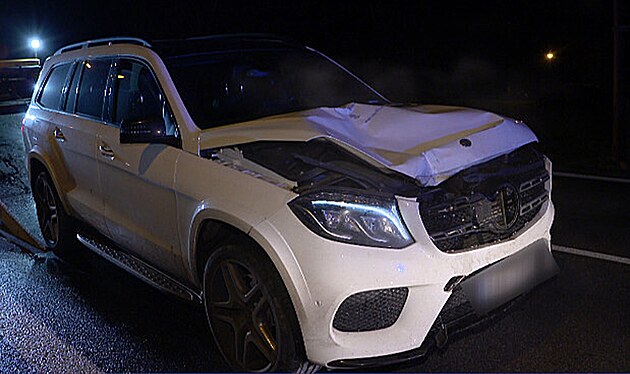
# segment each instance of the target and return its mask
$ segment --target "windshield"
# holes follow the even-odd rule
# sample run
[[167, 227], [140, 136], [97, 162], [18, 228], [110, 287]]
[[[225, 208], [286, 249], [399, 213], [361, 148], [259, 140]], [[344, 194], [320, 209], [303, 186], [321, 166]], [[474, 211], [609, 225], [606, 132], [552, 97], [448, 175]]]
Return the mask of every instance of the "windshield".
[[384, 99], [372, 89], [334, 63], [317, 53], [306, 50], [284, 49], [266, 49], [264, 50], [229, 51], [170, 57], [165, 59], [169, 72], [188, 111], [198, 127], [205, 129], [227, 124], [241, 122], [272, 115], [325, 106], [330, 107], [340, 106], [350, 102], [373, 103], [385, 103]]

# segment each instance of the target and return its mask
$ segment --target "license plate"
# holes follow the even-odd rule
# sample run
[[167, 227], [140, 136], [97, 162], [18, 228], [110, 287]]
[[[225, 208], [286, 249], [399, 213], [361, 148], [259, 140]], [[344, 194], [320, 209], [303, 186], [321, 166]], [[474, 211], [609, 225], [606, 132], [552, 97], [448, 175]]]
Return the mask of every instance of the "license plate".
[[549, 249], [549, 243], [544, 240], [539, 240], [520, 251], [490, 266], [460, 283], [464, 292], [478, 316], [482, 316], [520, 295], [529, 291], [537, 285], [549, 279], [558, 273], [559, 269]]

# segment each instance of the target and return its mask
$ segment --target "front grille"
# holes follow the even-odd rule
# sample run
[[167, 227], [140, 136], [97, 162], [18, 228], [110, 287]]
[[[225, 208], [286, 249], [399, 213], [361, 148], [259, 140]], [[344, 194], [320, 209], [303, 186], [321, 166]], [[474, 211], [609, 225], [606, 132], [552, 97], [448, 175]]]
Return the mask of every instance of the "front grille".
[[508, 239], [516, 234], [537, 215], [550, 196], [546, 186], [550, 176], [545, 167], [543, 156], [534, 149], [530, 144], [508, 154], [497, 158], [459, 173], [437, 187], [424, 189], [419, 196], [420, 213], [426, 229], [435, 245], [441, 250], [447, 252], [471, 249], [483, 245]]
[[362, 292], [352, 295], [343, 301], [335, 315], [333, 322], [333, 327], [339, 331], [348, 332], [358, 332], [380, 330], [391, 326], [396, 322], [400, 315], [408, 296], [408, 288], [393, 288]]

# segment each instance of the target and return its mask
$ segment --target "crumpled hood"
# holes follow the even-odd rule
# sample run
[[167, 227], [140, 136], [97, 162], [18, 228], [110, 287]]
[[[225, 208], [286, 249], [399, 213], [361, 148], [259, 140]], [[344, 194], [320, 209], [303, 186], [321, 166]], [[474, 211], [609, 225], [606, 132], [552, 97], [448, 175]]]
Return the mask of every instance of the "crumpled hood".
[[351, 103], [339, 108], [319, 108], [260, 119], [243, 123], [206, 130], [200, 133], [200, 149], [215, 148], [258, 141], [306, 141], [321, 137], [327, 138], [368, 160], [419, 180], [423, 185], [432, 186], [440, 183], [463, 169], [481, 163], [538, 139], [528, 127], [519, 122], [487, 112], [465, 108], [429, 105], [400, 107]]

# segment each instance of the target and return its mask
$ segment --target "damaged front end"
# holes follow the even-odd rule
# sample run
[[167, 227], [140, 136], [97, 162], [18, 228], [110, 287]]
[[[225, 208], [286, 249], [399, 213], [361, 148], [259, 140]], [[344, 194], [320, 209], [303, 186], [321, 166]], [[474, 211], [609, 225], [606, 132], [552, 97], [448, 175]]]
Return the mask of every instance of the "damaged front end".
[[335, 241], [364, 246], [399, 249], [406, 247], [414, 242], [399, 212], [396, 196], [417, 196], [420, 186], [418, 182], [406, 176], [370, 164], [326, 139], [320, 138], [305, 142], [256, 142], [237, 146], [206, 151], [202, 155], [222, 164], [292, 191], [299, 195], [288, 204], [298, 219], [313, 232], [322, 237]]
[[[510, 239], [533, 223], [550, 197], [550, 162], [530, 143], [509, 153], [461, 171], [437, 186], [422, 186], [418, 180], [384, 167], [372, 164], [332, 141], [325, 138], [317, 138], [306, 142], [288, 141], [262, 141], [203, 151], [202, 156], [292, 191], [299, 195], [290, 205], [295, 214], [313, 231], [330, 239], [363, 245], [401, 248], [411, 242], [397, 211], [395, 196], [416, 198], [419, 204], [419, 214], [428, 233], [436, 247], [445, 252], [459, 252]], [[356, 212], [357, 216], [340, 216], [342, 208], [351, 213], [353, 209], [347, 209], [350, 203], [390, 212], [396, 219], [377, 214], [370, 216], [369, 210], [363, 209]], [[355, 226], [336, 232], [334, 226], [339, 219], [356, 222]], [[378, 238], [378, 230], [391, 232], [398, 236], [394, 239]], [[362, 231], [367, 237], [377, 235], [369, 240], [350, 235], [349, 230]], [[317, 209], [311, 205], [314, 200], [327, 202], [327, 208]], [[330, 202], [339, 200], [346, 206], [333, 208]], [[369, 226], [382, 225], [370, 232]]]
[[202, 151], [201, 156], [237, 169], [291, 190], [300, 195], [313, 191], [328, 189], [351, 189], [411, 197], [416, 196], [422, 187], [419, 182], [409, 177], [382, 167], [373, 165], [344, 149], [326, 138], [317, 138], [306, 142], [292, 141], [262, 141]]
[[425, 227], [436, 247], [445, 252], [454, 252], [473, 249], [481, 246], [506, 240], [518, 234], [538, 216], [544, 205], [550, 198], [551, 187], [550, 176], [551, 165], [547, 158], [536, 150], [533, 144], [529, 144], [507, 154], [462, 171], [436, 187], [422, 188], [418, 198], [420, 213]]
[[[488, 161], [466, 168], [436, 186], [428, 186], [409, 176], [370, 162], [330, 139], [317, 138], [307, 141], [260, 141], [206, 150], [201, 156], [295, 192], [298, 196], [288, 203], [295, 216], [310, 230], [321, 237], [340, 242], [368, 247], [377, 247], [398, 250], [411, 246], [415, 241], [398, 208], [399, 197], [417, 201], [420, 220], [434, 245], [442, 252], [457, 254], [514, 239], [542, 218], [550, 203], [551, 183], [551, 162], [536, 149], [535, 143], [530, 143]], [[446, 344], [449, 336], [477, 325], [502, 313], [511, 302], [557, 273], [558, 269], [549, 250], [549, 240], [540, 238], [515, 253], [488, 264], [470, 274], [456, 274], [443, 289], [450, 296], [424, 338], [424, 343], [416, 349], [391, 355], [337, 360], [327, 363], [331, 367], [365, 367], [399, 362], [425, 355], [434, 346], [440, 348]], [[366, 311], [373, 306], [365, 304]]]

